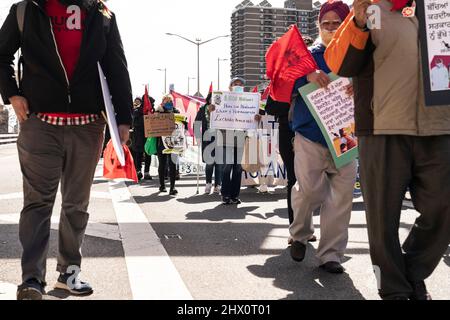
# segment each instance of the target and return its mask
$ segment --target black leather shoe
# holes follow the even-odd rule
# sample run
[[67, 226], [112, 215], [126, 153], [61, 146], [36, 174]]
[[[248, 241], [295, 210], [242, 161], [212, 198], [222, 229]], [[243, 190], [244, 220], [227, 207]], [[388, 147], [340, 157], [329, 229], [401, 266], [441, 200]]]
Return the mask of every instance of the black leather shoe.
[[291, 246], [290, 249], [290, 253], [293, 260], [297, 262], [301, 262], [304, 260], [306, 252], [306, 245], [303, 244], [303, 243], [296, 241], [294, 241]]
[[36, 279], [31, 279], [26, 281], [19, 286], [18, 285], [17, 296], [17, 300], [42, 300], [44, 293], [45, 295], [45, 291], [44, 289], [45, 285]]
[[160, 186], [159, 190], [162, 194], [163, 193], [167, 192], [167, 190], [165, 186]]
[[330, 261], [320, 266], [320, 268], [329, 273], [336, 274], [340, 274], [344, 273], [344, 269], [340, 263], [334, 261]]
[[410, 298], [412, 300], [423, 300], [423, 301], [427, 300], [431, 301], [432, 299], [431, 295], [428, 292], [424, 281], [418, 281], [416, 282], [410, 282], [410, 283], [413, 288], [413, 293]]

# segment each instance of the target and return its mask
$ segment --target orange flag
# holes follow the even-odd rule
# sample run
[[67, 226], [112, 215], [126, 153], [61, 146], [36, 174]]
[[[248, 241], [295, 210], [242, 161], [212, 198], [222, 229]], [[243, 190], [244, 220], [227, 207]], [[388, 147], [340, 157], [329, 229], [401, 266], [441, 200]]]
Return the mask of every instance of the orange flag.
[[108, 179], [125, 179], [132, 180], [137, 183], [138, 181], [137, 175], [135, 167], [133, 158], [129, 149], [126, 145], [124, 145], [125, 161], [125, 166], [121, 166], [111, 140], [110, 140], [107, 145], [104, 152], [103, 176]]
[[271, 45], [266, 54], [266, 59], [267, 77], [271, 80], [270, 87], [270, 95], [273, 100], [281, 102], [290, 103], [292, 93], [296, 80], [315, 71], [318, 67], [313, 57], [305, 44], [297, 26], [293, 25], [286, 34], [285, 34], [277, 41]]

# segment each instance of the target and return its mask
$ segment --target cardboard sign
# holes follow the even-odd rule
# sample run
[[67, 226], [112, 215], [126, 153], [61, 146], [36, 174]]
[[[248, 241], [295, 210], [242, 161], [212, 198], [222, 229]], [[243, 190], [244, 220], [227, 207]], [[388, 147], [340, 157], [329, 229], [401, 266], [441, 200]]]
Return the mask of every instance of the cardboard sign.
[[427, 106], [441, 106], [450, 104], [450, 79], [449, 75], [450, 71], [450, 4], [448, 0], [422, 0], [416, 1], [418, 8], [418, 15], [420, 30], [420, 34], [422, 58], [422, 65], [424, 78], [425, 100]]
[[154, 137], [171, 136], [173, 131], [176, 129], [175, 122], [175, 118], [173, 113], [153, 113], [155, 114], [145, 115], [144, 118], [144, 123], [145, 137]]
[[350, 80], [346, 78], [340, 78], [335, 75], [330, 73], [329, 75], [332, 80], [327, 89], [319, 88], [314, 84], [308, 84], [299, 89], [299, 91], [317, 123], [327, 143], [337, 168], [340, 168], [350, 163], [356, 159], [358, 155], [358, 142], [355, 135], [354, 104], [353, 97], [346, 95], [346, 87], [350, 84]]
[[215, 111], [211, 113], [211, 128], [216, 129], [247, 130], [256, 129], [257, 123], [254, 119], [255, 115], [259, 113], [260, 101], [260, 93], [247, 93], [225, 92], [213, 92], [212, 98], [212, 102], [216, 107]]

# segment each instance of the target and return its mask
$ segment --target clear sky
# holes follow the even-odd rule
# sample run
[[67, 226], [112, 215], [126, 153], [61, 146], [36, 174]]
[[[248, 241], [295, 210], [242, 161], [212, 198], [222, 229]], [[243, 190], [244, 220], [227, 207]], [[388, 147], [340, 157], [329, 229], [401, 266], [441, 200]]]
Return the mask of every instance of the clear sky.
[[[188, 87], [188, 77], [197, 77], [197, 54], [195, 45], [179, 38], [165, 35], [166, 32], [179, 34], [192, 40], [199, 38], [204, 41], [214, 37], [231, 33], [231, 14], [235, 7], [241, 0], [173, 0], [169, 1], [133, 0], [109, 0], [108, 5], [116, 14], [129, 66], [134, 95], [142, 95], [144, 91], [144, 83], [149, 84], [150, 94], [159, 101], [164, 90], [164, 73], [156, 70], [167, 68], [167, 87], [172, 82], [175, 86], [175, 90], [182, 93], [187, 93]], [[218, 58], [225, 59], [230, 59], [230, 38], [222, 38], [200, 46], [200, 91], [206, 95], [210, 82], [217, 90], [218, 68]], [[230, 61], [220, 62], [220, 69], [221, 89], [227, 88], [230, 77]], [[2, 23], [10, 5], [18, 0], [0, 0], [0, 23]], [[197, 80], [190, 80], [190, 93], [194, 94], [197, 89]], [[268, 0], [275, 7], [282, 7], [285, 0]], [[254, 0], [255, 5], [262, 1]]]

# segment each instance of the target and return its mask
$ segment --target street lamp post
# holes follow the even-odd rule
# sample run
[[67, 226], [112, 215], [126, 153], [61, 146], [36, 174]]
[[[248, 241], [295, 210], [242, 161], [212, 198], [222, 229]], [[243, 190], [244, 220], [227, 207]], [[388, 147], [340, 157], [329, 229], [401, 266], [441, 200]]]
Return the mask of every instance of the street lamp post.
[[163, 68], [165, 69], [156, 69], [159, 71], [164, 72], [164, 94], [168, 93], [167, 92], [167, 68]]
[[197, 78], [193, 77], [188, 77], [188, 95], [190, 95], [190, 80], [194, 80]]
[[202, 42], [202, 40], [198, 38], [195, 39], [195, 41], [186, 38], [178, 34], [166, 33], [166, 35], [179, 37], [180, 38], [189, 42], [197, 46], [197, 93], [200, 93], [200, 46], [207, 43], [217, 39], [222, 38], [230, 37], [230, 35], [228, 35], [218, 36], [208, 40]]
[[224, 59], [218, 58], [218, 79], [217, 90], [220, 90], [220, 62], [223, 61], [228, 61], [228, 59]]

